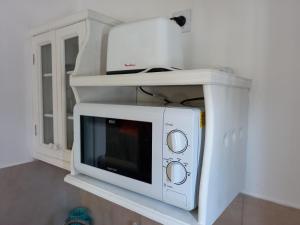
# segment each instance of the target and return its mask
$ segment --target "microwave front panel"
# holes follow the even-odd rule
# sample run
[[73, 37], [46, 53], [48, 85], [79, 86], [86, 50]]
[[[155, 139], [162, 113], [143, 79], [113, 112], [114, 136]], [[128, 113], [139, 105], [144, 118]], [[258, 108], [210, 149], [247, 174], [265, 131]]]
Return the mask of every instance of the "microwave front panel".
[[146, 122], [108, 118], [85, 116], [80, 116], [81, 136], [81, 163], [97, 168], [101, 169], [151, 184], [152, 182], [152, 123]]
[[[200, 119], [201, 111], [198, 109], [189, 109], [167, 108], [164, 117], [164, 144], [163, 148], [164, 168], [163, 179], [164, 183], [163, 198], [164, 201], [171, 204], [190, 211], [196, 207], [197, 185], [200, 174], [198, 172], [201, 150], [200, 137], [202, 130], [200, 127]], [[179, 121], [178, 118], [182, 118]]]
[[157, 199], [162, 200], [162, 133], [164, 108], [160, 107], [132, 106], [86, 103], [80, 103], [75, 106], [74, 111], [74, 164], [76, 171], [119, 186]]

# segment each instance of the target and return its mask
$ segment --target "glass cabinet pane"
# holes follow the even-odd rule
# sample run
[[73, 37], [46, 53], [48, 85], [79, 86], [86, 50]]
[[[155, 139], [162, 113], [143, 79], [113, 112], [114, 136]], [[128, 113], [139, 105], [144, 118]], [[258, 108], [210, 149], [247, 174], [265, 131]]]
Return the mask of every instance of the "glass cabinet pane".
[[65, 76], [66, 106], [66, 137], [67, 149], [72, 149], [73, 141], [73, 109], [76, 102], [75, 99], [73, 92], [70, 86], [70, 76], [72, 73], [75, 67], [76, 59], [78, 54], [79, 48], [79, 41], [78, 37], [72, 37], [74, 38], [66, 39], [64, 44], [65, 48]]
[[41, 46], [41, 69], [42, 75], [41, 73], [42, 79], [42, 107], [43, 129], [43, 140], [44, 144], [54, 143], [54, 139], [53, 118], [53, 106], [52, 91], [53, 93], [52, 86], [52, 59], [51, 44], [46, 44], [48, 45]]

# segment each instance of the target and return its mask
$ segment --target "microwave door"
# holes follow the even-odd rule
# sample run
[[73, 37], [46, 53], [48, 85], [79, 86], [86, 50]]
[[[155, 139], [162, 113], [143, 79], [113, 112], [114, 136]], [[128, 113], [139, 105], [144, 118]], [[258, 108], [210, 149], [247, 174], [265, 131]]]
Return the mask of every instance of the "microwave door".
[[148, 122], [144, 122], [118, 119], [97, 117], [81, 116], [81, 162], [88, 165], [138, 180], [143, 182], [150, 183], [152, 182], [152, 123]]
[[134, 172], [134, 169], [137, 173], [138, 168], [139, 154], [138, 147], [138, 143], [139, 133], [138, 128], [134, 126], [128, 121], [121, 120], [109, 119], [107, 122], [107, 126], [106, 130], [107, 136], [107, 152], [106, 156], [107, 158], [106, 163], [112, 167], [114, 166], [121, 169], [130, 171]]
[[101, 119], [101, 118], [86, 116], [82, 116], [81, 119], [81, 150], [82, 148], [81, 155], [81, 162], [88, 165], [95, 167], [97, 167], [97, 157], [103, 155], [105, 155], [106, 145], [106, 134], [105, 129], [106, 129], [105, 125]]

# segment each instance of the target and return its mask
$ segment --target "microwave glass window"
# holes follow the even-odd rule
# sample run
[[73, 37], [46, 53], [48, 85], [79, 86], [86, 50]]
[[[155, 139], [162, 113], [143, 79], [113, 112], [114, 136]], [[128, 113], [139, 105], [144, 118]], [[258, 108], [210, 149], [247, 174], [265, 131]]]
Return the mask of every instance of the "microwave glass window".
[[148, 122], [144, 122], [118, 119], [86, 116], [81, 116], [80, 120], [81, 126], [81, 163], [115, 173], [151, 184], [152, 182], [152, 123]]

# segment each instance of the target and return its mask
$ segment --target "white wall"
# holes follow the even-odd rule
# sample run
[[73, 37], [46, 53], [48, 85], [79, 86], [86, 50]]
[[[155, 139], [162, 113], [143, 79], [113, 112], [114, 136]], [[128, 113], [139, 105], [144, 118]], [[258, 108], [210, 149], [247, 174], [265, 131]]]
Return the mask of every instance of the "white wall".
[[31, 40], [28, 35], [29, 29], [50, 19], [63, 16], [67, 13], [73, 12], [76, 7], [72, 7], [72, 0], [66, 0], [63, 5], [59, 0], [49, 1], [45, 0], [41, 1], [30, 0], [25, 2], [20, 0], [2, 0], [0, 10], [0, 22], [1, 20], [0, 32], [1, 36], [0, 41], [0, 106], [0, 168], [20, 163], [26, 162], [31, 160], [31, 156], [30, 152], [32, 147], [32, 132], [31, 115], [32, 111], [31, 96], [31, 80], [32, 76], [31, 69]]
[[0, 115], [0, 168], [32, 160], [31, 156], [32, 144], [32, 97], [31, 92], [32, 88], [31, 55], [31, 40], [29, 34], [29, 30], [36, 26], [58, 18], [63, 17], [75, 11], [87, 8], [94, 9], [124, 21], [140, 19], [140, 18], [160, 16], [171, 16], [171, 13], [178, 10], [186, 7], [192, 1], [169, 0], [162, 4], [160, 0], [152, 1], [107, 1], [91, 1], [71, 0], [61, 1], [57, 0], [47, 1], [49, 0], [36, 1], [32, 0], [24, 2], [20, 0], [1, 0], [0, 15], [1, 24], [0, 29], [1, 36], [0, 43], [0, 56], [1, 60], [0, 65], [0, 102], [1, 106]]
[[299, 177], [300, 169], [300, 138], [297, 138], [300, 131], [300, 120], [296, 120], [300, 110], [300, 96], [297, 92], [297, 87], [300, 82], [299, 68], [300, 44], [300, 13], [300, 2], [296, 0], [227, 0], [223, 1], [213, 0], [193, 0], [189, 1], [177, 0], [158, 0], [146, 1], [132, 0], [128, 1], [110, 0], [79, 0], [79, 9], [91, 8], [121, 20], [126, 21], [155, 16], [170, 16], [173, 12], [192, 7], [192, 33], [185, 34], [185, 57], [188, 68], [198, 68], [204, 66], [228, 66], [233, 68], [237, 74], [254, 79], [250, 99], [249, 132], [248, 151], [247, 174], [245, 192], [252, 195], [300, 208], [300, 181]]
[[254, 79], [250, 99], [249, 132], [248, 151], [247, 174], [245, 192], [252, 195], [300, 208], [300, 181], [299, 177], [300, 171], [300, 139], [298, 134], [300, 130], [300, 123], [297, 119], [300, 109], [300, 94], [296, 92], [300, 79], [299, 71], [300, 67], [299, 59], [300, 53], [300, 0], [226, 0], [222, 1], [214, 0], [193, 0], [189, 1], [177, 0], [158, 0], [146, 1], [132, 0], [128, 1], [110, 0], [78, 0], [79, 9], [91, 8], [121, 20], [126, 21], [155, 16], [170, 16], [173, 12], [192, 7], [192, 33], [185, 34], [185, 57], [188, 68], [198, 68], [204, 66], [228, 66], [233, 68], [237, 74]]
[[[78, 0], [78, 9], [80, 10], [88, 8], [92, 9], [107, 15], [124, 22], [133, 21], [146, 18], [159, 17], [165, 17], [170, 18], [174, 12], [180, 11], [182, 10], [191, 8], [192, 0], [128, 0], [124, 1], [120, 0]], [[187, 60], [189, 59], [189, 50], [191, 34], [187, 33], [183, 35], [185, 48], [184, 55]]]
[[297, 90], [300, 79], [298, 73], [300, 65], [299, 61], [300, 51], [300, 20], [299, 16], [300, 4], [299, 0], [227, 0], [223, 1], [213, 0], [130, 0], [126, 1], [114, 0], [69, 0], [61, 2], [57, 0], [29, 1], [25, 3], [20, 0], [1, 0], [0, 17], [1, 22], [0, 31], [2, 36], [0, 40], [0, 102], [1, 106], [0, 115], [0, 168], [15, 163], [27, 161], [31, 159], [30, 155], [32, 135], [31, 114], [31, 70], [30, 39], [27, 34], [31, 27], [80, 9], [90, 8], [121, 20], [128, 21], [149, 17], [160, 16], [171, 16], [172, 12], [193, 7], [192, 33], [185, 34], [185, 57], [189, 68], [194, 68], [210, 65], [231, 66], [239, 74], [253, 79], [253, 87], [251, 91], [251, 104], [250, 108], [247, 179], [245, 192], [257, 196], [300, 208], [300, 181], [299, 177], [300, 167], [300, 139], [298, 134], [300, 130], [300, 123], [298, 117], [300, 109], [300, 96]]
[[85, 9], [87, 8], [95, 10], [122, 21], [130, 21], [145, 18], [161, 16], [167, 16], [167, 17], [171, 16], [173, 12], [184, 9], [189, 8], [191, 4], [192, 0], [128, 0], [124, 1], [118, 0], [77, 0], [79, 9]]
[[228, 0], [224, 1], [212, 0], [193, 0], [193, 33], [191, 66], [195, 68], [204, 65], [212, 65], [231, 66], [239, 74], [253, 79], [253, 86], [251, 91], [249, 125], [248, 158], [247, 172], [246, 193], [288, 205], [300, 208], [300, 140], [299, 136], [300, 130], [300, 121], [298, 117], [300, 110], [300, 95], [299, 90], [300, 72], [300, 0]]
[[63, 17], [75, 11], [87, 8], [93, 9], [121, 20], [126, 21], [149, 17], [164, 16], [171, 16], [171, 12], [187, 8], [191, 4], [191, 0], [184, 1], [180, 0], [169, 0], [162, 2], [158, 0], [152, 1], [147, 1], [133, 0], [129, 1], [105, 0], [97, 1], [89, 0], [85, 1], [79, 0], [67, 0], [63, 1], [55, 0], [50, 1], [46, 0], [39, 1], [31, 0], [25, 2], [20, 0], [1, 0], [0, 15], [1, 24], [0, 29], [1, 36], [0, 43], [0, 102], [1, 106], [0, 113], [0, 168], [25, 162], [32, 160], [31, 156], [33, 128], [32, 125], [32, 78], [31, 63], [32, 59], [31, 52], [31, 39], [29, 35], [29, 30], [38, 25], [43, 24], [51, 20]]

